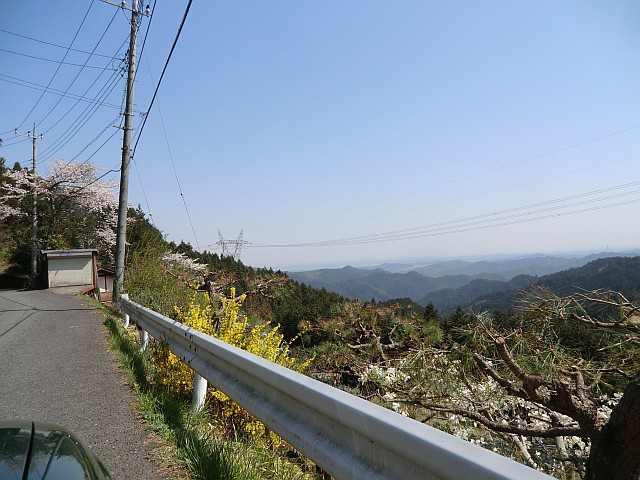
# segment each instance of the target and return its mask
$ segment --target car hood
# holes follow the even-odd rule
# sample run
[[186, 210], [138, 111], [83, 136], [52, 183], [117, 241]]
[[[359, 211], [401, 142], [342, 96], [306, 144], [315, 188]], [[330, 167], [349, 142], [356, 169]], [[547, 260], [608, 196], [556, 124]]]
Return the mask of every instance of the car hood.
[[107, 480], [111, 478], [102, 463], [70, 432], [64, 428], [57, 425], [44, 423], [43, 422], [0, 422], [0, 478], [10, 480], [57, 480], [68, 479]]

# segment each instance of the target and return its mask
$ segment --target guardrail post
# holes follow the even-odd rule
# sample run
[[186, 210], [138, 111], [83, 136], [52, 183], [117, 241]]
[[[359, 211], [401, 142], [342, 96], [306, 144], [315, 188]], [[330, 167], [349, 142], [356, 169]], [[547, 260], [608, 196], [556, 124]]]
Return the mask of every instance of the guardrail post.
[[192, 400], [192, 405], [191, 410], [195, 413], [199, 412], [204, 407], [208, 383], [207, 380], [194, 371], [193, 389]]
[[[123, 326], [126, 330], [129, 327], [130, 319], [129, 315], [125, 313], [124, 316], [124, 322]], [[128, 294], [122, 294], [121, 297], [128, 300]]]
[[148, 339], [149, 335], [148, 332], [142, 329], [141, 333], [140, 348], [140, 352], [144, 352], [146, 350], [148, 343]]

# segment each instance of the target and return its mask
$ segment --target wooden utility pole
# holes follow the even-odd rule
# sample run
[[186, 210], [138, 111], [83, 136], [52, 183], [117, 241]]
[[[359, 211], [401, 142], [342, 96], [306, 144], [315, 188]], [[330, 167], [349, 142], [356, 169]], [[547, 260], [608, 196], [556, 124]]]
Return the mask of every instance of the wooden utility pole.
[[36, 125], [34, 122], [33, 129], [33, 136], [32, 140], [33, 144], [32, 155], [33, 192], [32, 196], [33, 200], [32, 213], [32, 225], [31, 248], [31, 271], [30, 275], [31, 283], [31, 288], [34, 288], [37, 274], [37, 178], [36, 174], [37, 160], [37, 142]]
[[[19, 135], [26, 136], [32, 139], [32, 173], [33, 177], [32, 190], [32, 231], [31, 238], [30, 261], [30, 284], [31, 288], [35, 287], [37, 272], [38, 247], [37, 242], [37, 141], [38, 137], [36, 131], [36, 125], [34, 122], [32, 131], [29, 131], [25, 134], [20, 134], [16, 128], [15, 131], [15, 135]], [[42, 133], [39, 137], [42, 138]]]
[[[128, 55], [128, 72], [126, 96], [126, 107], [125, 111], [122, 156], [120, 172], [119, 202], [118, 211], [115, 267], [114, 290], [114, 300], [118, 300], [123, 290], [126, 240], [126, 230], [128, 203], [128, 189], [131, 155], [130, 151], [134, 100], [134, 84], [136, 69], [136, 43], [138, 28], [138, 17], [139, 13], [138, 0], [132, 0], [130, 26], [130, 41]], [[124, 1], [118, 8], [125, 9], [126, 2]]]

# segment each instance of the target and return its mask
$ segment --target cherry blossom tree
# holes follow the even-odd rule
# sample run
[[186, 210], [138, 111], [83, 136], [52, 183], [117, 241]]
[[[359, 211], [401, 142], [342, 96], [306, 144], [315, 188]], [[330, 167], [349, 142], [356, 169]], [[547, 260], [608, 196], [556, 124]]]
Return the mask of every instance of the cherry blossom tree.
[[114, 181], [100, 179], [98, 167], [88, 162], [77, 164], [60, 160], [53, 165], [48, 177], [35, 176], [28, 169], [8, 170], [4, 172], [4, 180], [0, 186], [0, 221], [16, 217], [23, 217], [31, 214], [28, 200], [32, 195], [34, 180], [38, 197], [39, 219], [39, 229], [38, 236], [40, 248], [62, 247], [69, 248], [97, 248], [104, 257], [111, 258], [116, 236], [115, 231], [117, 220], [117, 201]]

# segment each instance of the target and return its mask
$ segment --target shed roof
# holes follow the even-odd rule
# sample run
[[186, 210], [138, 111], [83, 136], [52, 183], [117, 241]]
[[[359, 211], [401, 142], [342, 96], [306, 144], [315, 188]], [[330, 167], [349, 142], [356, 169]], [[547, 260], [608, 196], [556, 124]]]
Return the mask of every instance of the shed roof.
[[97, 249], [73, 249], [69, 250], [42, 250], [42, 254], [52, 258], [55, 257], [80, 257], [91, 256], [95, 253], [97, 253]]

